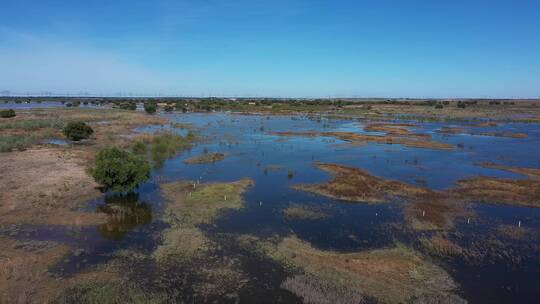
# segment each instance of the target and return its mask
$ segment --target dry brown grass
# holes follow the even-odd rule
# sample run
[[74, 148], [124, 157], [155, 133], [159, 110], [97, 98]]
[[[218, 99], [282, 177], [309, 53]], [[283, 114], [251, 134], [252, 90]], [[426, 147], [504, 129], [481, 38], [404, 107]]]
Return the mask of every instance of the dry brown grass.
[[524, 175], [528, 177], [530, 179], [536, 180], [540, 180], [540, 169], [532, 168], [515, 167], [502, 165], [493, 163], [481, 163], [480, 166], [485, 168], [496, 169], [507, 171]]
[[[93, 160], [96, 152], [102, 147], [111, 145], [128, 146], [131, 142], [133, 129], [143, 125], [164, 123], [164, 118], [136, 112], [111, 109], [38, 109], [34, 110], [21, 111], [11, 123], [10, 128], [0, 128], [0, 135], [11, 132], [19, 133], [23, 135], [60, 136], [60, 129], [50, 129], [49, 125], [59, 126], [70, 121], [84, 121], [90, 123], [95, 132], [87, 143], [58, 148], [47, 146], [39, 146], [26, 151], [0, 153], [0, 221], [0, 225], [16, 223], [71, 225], [86, 225], [104, 222], [104, 217], [96, 214], [70, 211], [81, 203], [100, 195], [95, 182], [85, 172], [87, 167]], [[107, 122], [100, 125], [96, 122]]]
[[416, 126], [414, 124], [404, 123], [372, 123], [367, 125], [363, 128], [363, 130], [369, 132], [381, 132], [394, 135], [406, 135], [410, 134], [408, 127], [412, 127]]
[[447, 191], [456, 197], [466, 201], [504, 204], [531, 207], [540, 207], [540, 182], [535, 180], [516, 180], [502, 179], [487, 177], [478, 177], [459, 181], [456, 188]]
[[35, 224], [78, 225], [98, 224], [104, 222], [104, 216], [93, 213], [71, 211], [80, 203], [100, 195], [97, 185], [85, 172], [86, 161], [89, 152], [69, 149], [45, 148], [9, 153], [0, 153], [0, 209], [0, 225], [20, 223]]
[[344, 141], [347, 141], [353, 143], [359, 143], [372, 142], [384, 144], [396, 144], [408, 147], [435, 149], [450, 150], [455, 148], [453, 145], [445, 143], [433, 141], [431, 140], [429, 135], [423, 134], [414, 134], [396, 135], [392, 134], [380, 135], [376, 135], [362, 134], [350, 132], [315, 132], [311, 131], [305, 132], [273, 132], [269, 134], [281, 136], [294, 136], [317, 137], [321, 136], [334, 137]]
[[466, 303], [455, 294], [457, 287], [449, 275], [441, 268], [431, 263], [418, 253], [402, 246], [356, 253], [342, 253], [319, 250], [293, 236], [285, 238], [274, 248], [270, 250], [270, 255], [277, 260], [301, 270], [306, 274], [333, 286], [326, 289], [335, 289], [335, 294], [341, 294], [337, 291], [345, 289], [356, 290], [362, 294], [376, 299], [382, 303], [402, 303], [426, 296], [434, 298], [451, 298], [457, 303]]
[[398, 181], [388, 180], [370, 175], [368, 172], [360, 169], [334, 164], [317, 163], [315, 166], [320, 169], [330, 173], [334, 176], [329, 182], [323, 184], [309, 185], [299, 185], [293, 186], [297, 189], [311, 192], [342, 200], [363, 202], [370, 203], [381, 203], [386, 202], [393, 197], [414, 197], [424, 195], [428, 195], [431, 191], [421, 188], [409, 185]]
[[191, 164], [201, 164], [212, 163], [220, 161], [224, 159], [225, 159], [226, 155], [222, 153], [205, 153], [198, 156], [195, 156], [184, 160], [184, 163]]
[[[394, 180], [388, 180], [374, 176], [361, 169], [339, 165], [317, 163], [317, 167], [332, 174], [332, 178], [327, 182], [320, 184], [307, 184], [295, 185], [294, 188], [338, 199], [355, 202], [374, 203], [387, 202], [395, 198], [402, 198], [406, 200], [405, 215], [407, 220], [412, 227], [419, 230], [446, 229], [453, 227], [454, 220], [459, 217], [474, 216], [468, 207], [469, 203], [480, 202], [535, 207], [540, 207], [540, 181], [534, 179], [520, 180], [513, 180], [488, 177], [477, 177], [458, 181], [456, 186], [442, 191], [435, 191], [425, 188], [410, 185]], [[535, 176], [536, 169], [525, 170], [521, 168], [516, 170]]]

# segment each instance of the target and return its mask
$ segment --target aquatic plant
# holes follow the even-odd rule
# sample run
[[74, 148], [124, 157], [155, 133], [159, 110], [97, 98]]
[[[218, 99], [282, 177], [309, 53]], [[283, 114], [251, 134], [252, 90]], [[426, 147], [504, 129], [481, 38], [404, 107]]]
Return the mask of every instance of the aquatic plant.
[[85, 139], [86, 139], [94, 132], [92, 128], [85, 123], [81, 121], [77, 121], [79, 122], [70, 122], [63, 128], [63, 132], [66, 137], [73, 141], [79, 141]]
[[94, 167], [90, 169], [90, 175], [106, 190], [110, 190], [114, 192], [129, 192], [133, 190], [148, 179], [150, 175], [150, 166], [146, 160], [127, 151], [113, 147], [111, 148], [106, 148], [98, 152]]
[[309, 206], [293, 204], [284, 209], [282, 213], [285, 218], [291, 220], [295, 219], [310, 220], [322, 219], [327, 217], [328, 215], [320, 208]]
[[119, 282], [97, 283], [90, 283], [77, 286], [68, 290], [57, 299], [56, 299], [55, 303], [62, 304], [74, 303], [83, 304], [116, 304], [121, 303], [144, 304], [153, 304], [170, 303], [170, 299], [167, 299], [165, 295], [143, 290], [140, 286], [133, 283], [118, 281]]
[[16, 114], [14, 110], [12, 109], [7, 109], [5, 110], [0, 110], [0, 117], [3, 118], [11, 118], [16, 116]]
[[138, 155], [143, 156], [153, 161], [155, 165], [160, 166], [167, 159], [174, 156], [181, 151], [190, 147], [195, 137], [192, 133], [188, 133], [185, 137], [171, 132], [161, 132], [151, 135], [142, 136], [137, 140], [135, 141], [131, 148], [133, 152]]

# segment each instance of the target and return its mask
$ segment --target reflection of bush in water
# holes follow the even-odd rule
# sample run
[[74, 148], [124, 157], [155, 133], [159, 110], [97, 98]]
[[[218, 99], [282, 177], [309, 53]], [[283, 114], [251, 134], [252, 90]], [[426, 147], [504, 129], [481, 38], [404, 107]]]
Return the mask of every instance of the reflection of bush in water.
[[126, 195], [117, 195], [107, 196], [105, 199], [105, 203], [97, 207], [97, 211], [109, 215], [109, 219], [107, 223], [99, 226], [98, 229], [100, 233], [104, 238], [114, 240], [122, 240], [126, 233], [141, 225], [149, 224], [152, 219], [152, 212], [151, 208], [147, 203], [138, 201], [139, 197], [138, 194], [131, 193]]

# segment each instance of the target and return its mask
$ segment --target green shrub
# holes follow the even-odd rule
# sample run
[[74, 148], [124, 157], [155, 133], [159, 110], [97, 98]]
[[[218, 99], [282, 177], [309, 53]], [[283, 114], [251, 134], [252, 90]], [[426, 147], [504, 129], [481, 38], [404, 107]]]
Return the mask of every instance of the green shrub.
[[156, 112], [157, 110], [157, 104], [156, 104], [152, 102], [148, 102], [144, 103], [144, 109], [147, 113], [152, 114]]
[[8, 118], [15, 117], [16, 115], [15, 111], [12, 109], [7, 109], [5, 110], [0, 110], [0, 117], [3, 118]]
[[83, 139], [87, 139], [92, 133], [93, 135], [93, 129], [85, 123], [83, 122], [70, 122], [64, 127], [63, 131], [64, 135], [68, 138], [73, 141], [79, 141]]
[[140, 157], [134, 155], [127, 151], [113, 147], [101, 150], [97, 155], [95, 165], [90, 171], [90, 175], [94, 178], [96, 182], [103, 186], [105, 190], [110, 190], [114, 192], [129, 192], [135, 189], [149, 178], [150, 174], [150, 167], [147, 161]]
[[121, 103], [119, 106], [120, 109], [129, 110], [133, 110], [133, 111], [137, 109], [137, 107], [136, 103], [132, 102], [127, 102], [125, 103]]
[[444, 108], [442, 104], [440, 103], [439, 103], [435, 105], [435, 109], [443, 109]]

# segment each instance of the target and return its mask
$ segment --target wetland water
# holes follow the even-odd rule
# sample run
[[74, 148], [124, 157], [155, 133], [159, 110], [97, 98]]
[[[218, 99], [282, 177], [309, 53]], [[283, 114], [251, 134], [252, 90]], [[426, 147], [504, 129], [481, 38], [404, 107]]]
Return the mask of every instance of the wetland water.
[[[303, 116], [240, 115], [228, 113], [207, 114], [164, 114], [171, 122], [169, 129], [184, 135], [186, 130], [174, 128], [175, 123], [193, 125], [204, 140], [190, 150], [166, 161], [152, 172], [151, 180], [139, 188], [136, 194], [125, 197], [106, 195], [91, 202], [86, 209], [111, 215], [108, 223], [97, 227], [71, 228], [49, 226], [21, 228], [17, 236], [21, 239], [56, 240], [78, 249], [50, 270], [56, 275], [67, 276], [114, 259], [119, 251], [131, 250], [150, 255], [160, 242], [160, 233], [169, 225], [161, 220], [166, 203], [160, 190], [159, 183], [186, 180], [206, 182], [231, 182], [250, 177], [255, 184], [244, 193], [245, 209], [224, 211], [212, 224], [201, 225], [202, 231], [219, 245], [216, 255], [223, 257], [231, 256], [239, 260], [238, 266], [248, 277], [248, 282], [231, 301], [252, 302], [300, 302], [299, 298], [279, 287], [287, 275], [287, 271], [271, 261], [246, 253], [233, 245], [229, 236], [249, 234], [263, 238], [293, 235], [319, 249], [340, 252], [354, 252], [391, 246], [396, 243], [402, 243], [422, 251], [426, 257], [446, 270], [459, 286], [459, 295], [471, 303], [536, 303], [540, 295], [540, 251], [538, 247], [540, 228], [540, 209], [482, 203], [471, 204], [474, 215], [455, 219], [454, 226], [443, 233], [464, 248], [480, 248], [490, 254], [458, 256], [432, 254], [420, 246], [419, 239], [431, 236], [434, 231], [418, 231], [407, 227], [404, 208], [407, 203], [397, 199], [383, 204], [371, 204], [348, 202], [293, 189], [293, 185], [327, 182], [331, 175], [314, 167], [314, 162], [333, 163], [360, 168], [376, 176], [436, 190], [452, 188], [458, 180], [479, 176], [519, 179], [526, 178], [516, 173], [483, 167], [477, 164], [489, 162], [516, 167], [540, 168], [540, 125], [506, 123], [495, 127], [474, 127], [474, 134], [443, 134], [438, 132], [443, 126], [467, 127], [467, 123], [416, 123], [411, 129], [413, 133], [429, 134], [433, 140], [453, 145], [456, 149], [442, 150], [375, 143], [356, 145], [331, 137], [279, 136], [272, 132], [337, 132], [381, 134], [362, 130], [363, 122], [355, 120], [333, 120]], [[191, 265], [163, 270], [149, 262], [137, 266], [129, 275], [130, 279], [141, 280], [146, 276], [148, 290], [156, 290], [179, 294], [178, 299], [196, 299], [188, 285], [197, 283], [188, 275], [200, 266]], [[317, 208], [325, 212], [325, 217], [311, 220], [284, 218], [282, 211], [292, 204]], [[219, 162], [203, 164], [186, 164], [183, 160], [207, 152], [225, 153], [226, 158]], [[500, 227], [517, 226], [530, 232], [525, 238], [497, 237]], [[491, 131], [528, 134], [527, 138], [517, 138], [477, 135]], [[157, 128], [145, 127], [138, 132], [154, 132]], [[493, 240], [493, 248], [482, 243], [485, 239]]]

